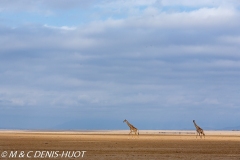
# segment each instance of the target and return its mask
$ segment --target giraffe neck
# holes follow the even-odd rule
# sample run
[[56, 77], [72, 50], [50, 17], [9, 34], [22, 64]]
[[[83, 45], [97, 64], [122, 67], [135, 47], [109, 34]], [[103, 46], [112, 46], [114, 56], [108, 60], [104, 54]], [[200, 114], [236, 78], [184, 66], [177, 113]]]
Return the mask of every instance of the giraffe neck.
[[201, 128], [194, 122], [196, 121], [193, 122], [196, 128], [197, 129]]
[[193, 122], [195, 126], [197, 131], [202, 130], [202, 128], [201, 128], [194, 122]]
[[135, 127], [127, 121], [126, 122], [130, 129], [134, 129]]
[[131, 128], [132, 128], [132, 125], [127, 121], [126, 120], [127, 125]]

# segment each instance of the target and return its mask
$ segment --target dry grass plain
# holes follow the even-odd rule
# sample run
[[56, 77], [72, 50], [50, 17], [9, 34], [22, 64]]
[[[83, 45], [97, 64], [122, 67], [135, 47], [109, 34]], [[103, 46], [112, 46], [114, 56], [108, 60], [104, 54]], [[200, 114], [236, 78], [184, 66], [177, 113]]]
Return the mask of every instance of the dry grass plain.
[[[113, 131], [105, 132], [107, 131], [83, 132], [53, 132], [19, 131], [0, 131], [0, 159], [76, 159], [95, 160], [149, 160], [180, 159], [193, 160], [198, 159], [215, 160], [224, 160], [228, 159], [232, 160], [236, 159], [240, 160], [240, 132], [206, 132], [206, 139], [195, 138], [194, 131], [185, 132], [187, 131], [148, 131], [142, 132], [139, 137], [131, 138], [133, 137], [127, 135], [128, 131]], [[68, 151], [74, 152], [80, 154], [76, 151], [86, 151], [83, 157], [71, 157], [61, 156], [62, 152], [66, 152]], [[11, 151], [17, 151], [16, 158], [10, 158], [8, 157]], [[52, 157], [46, 157], [46, 152], [43, 151], [52, 151]], [[19, 158], [20, 151], [24, 151], [24, 158]], [[39, 155], [38, 151], [43, 152], [42, 155], [45, 158], [40, 158]], [[8, 154], [6, 158], [3, 157], [3, 152]], [[55, 158], [54, 157], [55, 153], [60, 154]], [[27, 158], [28, 151], [31, 158]], [[33, 158], [37, 151], [37, 156]]]

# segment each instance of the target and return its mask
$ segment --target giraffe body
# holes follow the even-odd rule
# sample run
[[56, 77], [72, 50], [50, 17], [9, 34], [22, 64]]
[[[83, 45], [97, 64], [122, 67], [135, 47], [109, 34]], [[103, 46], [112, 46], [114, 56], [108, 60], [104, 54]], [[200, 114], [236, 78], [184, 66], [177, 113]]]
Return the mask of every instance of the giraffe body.
[[134, 132], [136, 134], [134, 135], [139, 135], [139, 130], [131, 124], [125, 119], [123, 122], [127, 122], [126, 123], [129, 127], [130, 128], [130, 132], [129, 135]]
[[205, 139], [205, 135], [203, 129], [198, 126], [195, 122], [195, 120], [193, 120], [193, 122], [195, 126], [197, 134], [196, 137], [197, 139], [198, 134], [201, 139], [203, 135]]

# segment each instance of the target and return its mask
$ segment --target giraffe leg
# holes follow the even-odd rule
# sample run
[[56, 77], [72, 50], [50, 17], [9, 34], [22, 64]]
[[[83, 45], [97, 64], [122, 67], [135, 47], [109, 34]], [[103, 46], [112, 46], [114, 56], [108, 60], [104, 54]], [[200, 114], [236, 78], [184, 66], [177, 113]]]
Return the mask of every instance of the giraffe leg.
[[138, 136], [137, 131], [136, 129], [135, 133], [135, 137]]
[[131, 138], [132, 136], [133, 138], [132, 129], [129, 134], [130, 135], [131, 133]]
[[134, 134], [135, 136], [135, 131], [133, 131], [132, 134], [132, 138], [134, 138], [135, 140]]
[[132, 132], [131, 130], [128, 135], [128, 140], [129, 138], [129, 137]]
[[200, 135], [201, 133], [201, 139], [204, 135], [204, 139], [205, 137], [203, 130], [201, 130]]
[[200, 138], [200, 133], [198, 131], [196, 137], [196, 139], [199, 135]]

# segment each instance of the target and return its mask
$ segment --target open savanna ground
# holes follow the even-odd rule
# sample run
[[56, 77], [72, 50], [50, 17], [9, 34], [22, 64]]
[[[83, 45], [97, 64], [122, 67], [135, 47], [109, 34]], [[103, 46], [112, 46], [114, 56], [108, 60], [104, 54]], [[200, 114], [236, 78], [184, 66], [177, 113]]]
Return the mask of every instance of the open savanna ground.
[[[127, 159], [136, 160], [142, 159], [146, 160], [153, 159], [217, 159], [215, 160], [224, 159], [240, 159], [240, 133], [237, 131], [228, 132], [220, 131], [206, 131], [206, 135], [205, 139], [196, 138], [195, 131], [141, 131], [139, 137], [128, 136], [128, 131], [94, 131], [61, 132], [11, 131], [0, 131], [0, 159], [4, 159], [15, 158], [24, 157], [20, 159], [73, 159], [100, 160], [98, 159], [107, 160], [123, 160]], [[70, 157], [75, 154], [76, 157]]]

